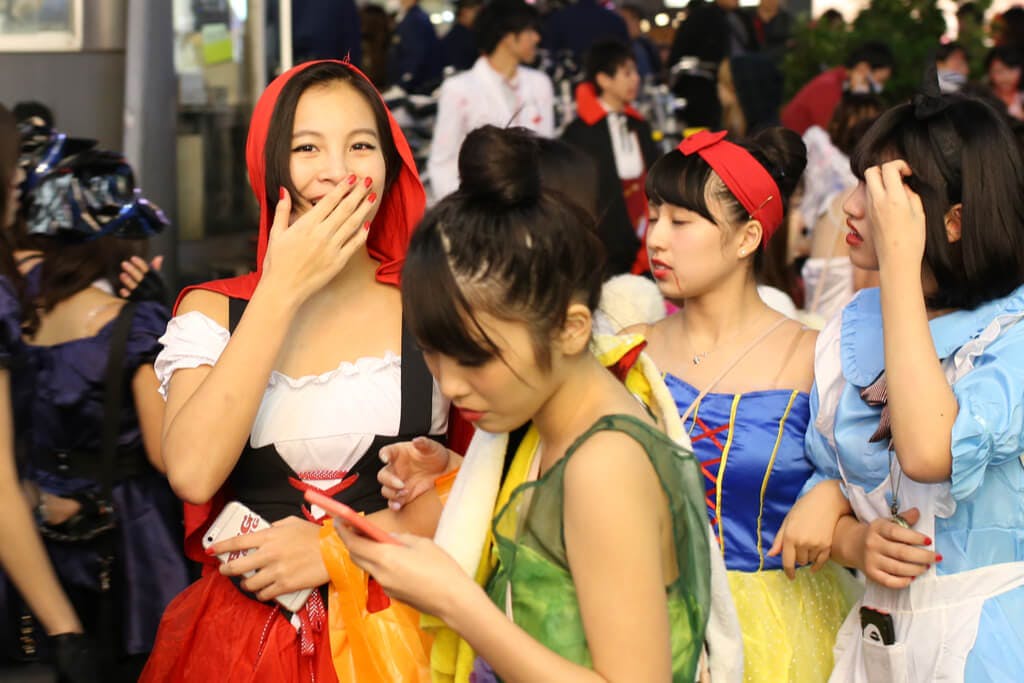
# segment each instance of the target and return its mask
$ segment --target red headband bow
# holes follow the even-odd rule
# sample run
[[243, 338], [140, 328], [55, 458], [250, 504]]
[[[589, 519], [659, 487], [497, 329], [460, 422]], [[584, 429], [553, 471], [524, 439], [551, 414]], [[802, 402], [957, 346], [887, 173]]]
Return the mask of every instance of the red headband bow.
[[709, 164], [753, 219], [758, 220], [763, 227], [764, 237], [762, 244], [766, 243], [782, 224], [784, 212], [781, 193], [776, 182], [762, 165], [745, 149], [724, 139], [727, 131], [712, 132], [704, 130], [683, 140], [677, 149], [686, 156], [696, 153]]

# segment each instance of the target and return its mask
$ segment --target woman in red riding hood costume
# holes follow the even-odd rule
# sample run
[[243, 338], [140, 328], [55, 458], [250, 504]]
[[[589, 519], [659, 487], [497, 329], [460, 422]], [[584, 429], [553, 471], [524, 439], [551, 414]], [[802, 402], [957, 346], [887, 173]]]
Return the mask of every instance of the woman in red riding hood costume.
[[[403, 322], [398, 278], [410, 236], [424, 209], [424, 195], [407, 142], [368, 79], [346, 62], [324, 61], [301, 64], [272, 81], [256, 105], [247, 142], [248, 174], [260, 205], [258, 271], [247, 276], [211, 282], [184, 291], [166, 333], [156, 368], [167, 403], [163, 441], [169, 481], [186, 505], [186, 548], [190, 556], [205, 563], [203, 576], [169, 605], [142, 680], [335, 681], [323, 593], [329, 577], [319, 550], [319, 523], [325, 511], [303, 505], [303, 491], [314, 487], [370, 516], [383, 528], [431, 535], [441, 506], [437, 496], [395, 512], [388, 509], [376, 479], [382, 446], [427, 435], [443, 441], [449, 412]], [[271, 524], [270, 528], [219, 542], [202, 551], [201, 539], [226, 501], [238, 501]], [[313, 588], [306, 603], [294, 613], [282, 607], [274, 598]]]

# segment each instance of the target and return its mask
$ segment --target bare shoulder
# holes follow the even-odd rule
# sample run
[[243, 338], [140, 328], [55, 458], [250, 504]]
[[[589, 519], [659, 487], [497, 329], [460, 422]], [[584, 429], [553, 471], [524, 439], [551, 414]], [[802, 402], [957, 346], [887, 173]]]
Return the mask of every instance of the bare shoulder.
[[637, 323], [624, 328], [620, 332], [621, 335], [641, 335], [645, 337], [649, 337], [650, 330], [652, 329], [652, 325], [647, 323]]
[[656, 475], [642, 446], [628, 434], [613, 430], [604, 430], [594, 434], [581, 444], [566, 465], [565, 484], [567, 495], [571, 493], [588, 498], [606, 495], [610, 492], [639, 487], [657, 487]]
[[226, 329], [229, 324], [229, 297], [221, 293], [202, 289], [194, 289], [182, 298], [175, 315], [180, 316], [193, 311], [201, 313]]
[[791, 387], [808, 392], [813, 382], [814, 355], [818, 333], [796, 321], [787, 321], [776, 334], [776, 350], [781, 354], [785, 354], [784, 363], [779, 381], [779, 385], [783, 387]]
[[670, 325], [678, 324], [676, 318], [679, 313], [675, 313], [656, 322], [648, 324], [644, 323], [632, 326], [629, 330], [633, 330], [642, 327], [643, 331], [638, 333], [643, 334], [647, 341], [646, 353], [657, 363], [663, 361], [668, 354], [663, 352], [667, 350], [670, 337]]

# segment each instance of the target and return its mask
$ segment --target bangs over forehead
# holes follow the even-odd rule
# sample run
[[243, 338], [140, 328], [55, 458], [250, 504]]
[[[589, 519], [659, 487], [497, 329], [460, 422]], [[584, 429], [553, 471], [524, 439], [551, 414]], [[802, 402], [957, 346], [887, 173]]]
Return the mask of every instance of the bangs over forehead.
[[[883, 114], [871, 125], [850, 153], [850, 165], [853, 175], [863, 182], [865, 170], [873, 166], [877, 166], [896, 159], [904, 159], [912, 168], [924, 160], [920, 154], [911, 159], [908, 148], [917, 148], [916, 140], [928, 145], [927, 129], [919, 124], [915, 126], [909, 126], [912, 110], [909, 105], [902, 105], [888, 111]], [[916, 149], [912, 151], [925, 151]]]
[[407, 324], [422, 350], [439, 352], [467, 366], [479, 365], [501, 355], [499, 347], [483, 328], [473, 313], [473, 309], [452, 271], [444, 245], [439, 223], [424, 224], [414, 234], [403, 270], [402, 302]]
[[[904, 180], [911, 190], [925, 198], [930, 196], [953, 203], [962, 201], [962, 160], [959, 152], [954, 153], [948, 161], [941, 156], [930, 132], [930, 128], [939, 124], [939, 118], [955, 112], [943, 113], [931, 121], [922, 121], [917, 118], [912, 104], [904, 104], [891, 109], [878, 118], [855, 147], [850, 157], [851, 171], [862, 182], [866, 170], [873, 166], [878, 166], [897, 159], [903, 159], [914, 173]], [[947, 131], [958, 137], [956, 141], [960, 147], [965, 143], [960, 137], [957, 122], [954, 117], [949, 120]]]
[[716, 222], [709, 209], [707, 194], [707, 184], [713, 172], [709, 164], [697, 155], [685, 156], [677, 149], [660, 158], [651, 169], [646, 179], [645, 190], [649, 201], [654, 205], [668, 204], [680, 207], [694, 212], [712, 222]]
[[[903, 182], [922, 199], [926, 224], [924, 263], [937, 286], [925, 299], [931, 309], [972, 309], [983, 303], [1008, 295], [1024, 281], [1024, 164], [1016, 140], [1003, 116], [982, 100], [958, 95], [943, 95], [944, 109], [919, 118], [913, 104], [901, 105], [883, 114], [857, 145], [851, 157], [851, 171], [863, 181], [866, 169], [899, 158], [909, 165], [913, 174]], [[946, 226], [948, 211], [957, 204], [961, 209], [959, 238], [951, 241]]]

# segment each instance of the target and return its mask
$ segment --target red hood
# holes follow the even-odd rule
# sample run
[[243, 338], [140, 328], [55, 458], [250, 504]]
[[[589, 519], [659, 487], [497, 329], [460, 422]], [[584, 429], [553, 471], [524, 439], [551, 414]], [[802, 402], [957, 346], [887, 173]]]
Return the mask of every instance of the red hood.
[[[600, 101], [594, 84], [586, 81], [577, 86], [575, 92], [578, 116], [587, 124], [591, 126], [601, 121], [607, 116], [607, 112]], [[624, 111], [626, 115], [638, 120], [644, 120], [643, 116], [632, 105], [627, 105]]]
[[[384, 195], [381, 206], [374, 220], [368, 241], [368, 251], [381, 264], [377, 271], [377, 280], [398, 287], [402, 266], [412, 232], [422, 216], [425, 206], [425, 196], [408, 143], [399, 126], [388, 111], [388, 119], [394, 141], [402, 161], [402, 168], [392, 185]], [[257, 271], [243, 276], [208, 282], [184, 289], [179, 295], [175, 309], [186, 294], [195, 289], [214, 291], [235, 298], [250, 299], [259, 281], [268, 244], [273, 212], [269, 206], [268, 197], [276, 196], [278, 188], [266, 188], [265, 149], [267, 135], [274, 108], [283, 87], [294, 75], [318, 62], [308, 62], [295, 67], [276, 78], [266, 89], [257, 103], [252, 117], [246, 148], [248, 175], [260, 207], [260, 216], [257, 259]], [[217, 564], [203, 552], [200, 537], [227, 500], [225, 489], [221, 489], [211, 502], [201, 505], [184, 504], [186, 553], [193, 559], [206, 564], [208, 571]], [[336, 62], [345, 66], [362, 78], [366, 78], [357, 68], [346, 62]]]
[[[381, 264], [377, 271], [377, 280], [398, 287], [403, 262], [412, 232], [423, 214], [425, 206], [425, 196], [410, 148], [402, 131], [388, 111], [388, 118], [393, 138], [402, 162], [402, 168], [392, 185], [384, 195], [381, 206], [374, 220], [367, 243], [370, 255]], [[256, 272], [239, 277], [208, 282], [187, 288], [179, 294], [178, 303], [192, 289], [203, 289], [218, 292], [234, 298], [250, 298], [260, 278], [268, 244], [273, 214], [267, 198], [276, 196], [279, 188], [266, 188], [265, 148], [268, 131], [275, 106], [283, 87], [295, 74], [322, 61], [314, 61], [301, 64], [278, 76], [265, 90], [257, 103], [252, 116], [246, 148], [246, 157], [249, 180], [260, 206], [260, 215]], [[368, 80], [356, 67], [346, 62], [322, 59], [344, 65], [361, 78]]]

